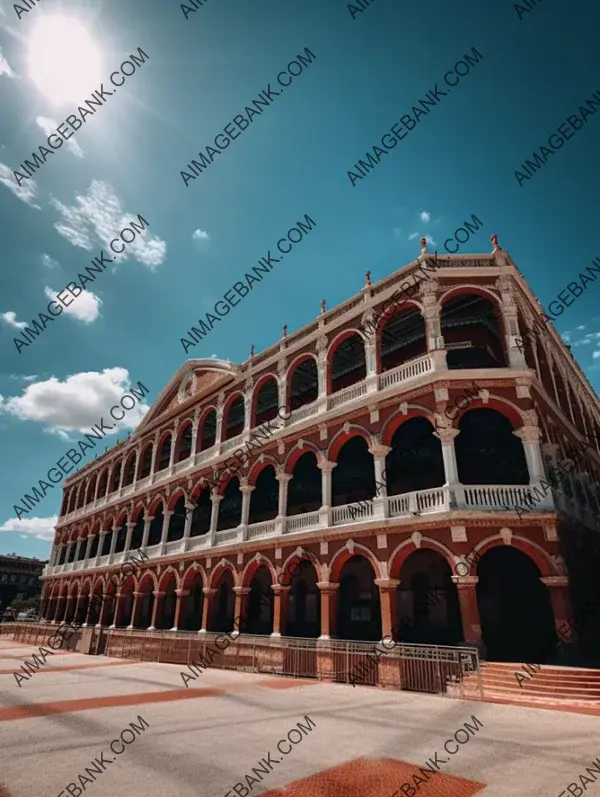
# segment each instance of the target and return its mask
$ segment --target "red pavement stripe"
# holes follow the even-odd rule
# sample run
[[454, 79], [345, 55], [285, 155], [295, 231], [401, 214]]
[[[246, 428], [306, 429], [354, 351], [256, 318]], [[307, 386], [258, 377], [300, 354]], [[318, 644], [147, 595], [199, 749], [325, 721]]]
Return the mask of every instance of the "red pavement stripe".
[[121, 706], [133, 706], [138, 705], [208, 697], [225, 694], [232, 689], [220, 688], [190, 689], [192, 688], [155, 692], [80, 699], [15, 706], [6, 708], [0, 708], [0, 722], [17, 720], [66, 713]]
[[[129, 664], [138, 664], [140, 660], [126, 659], [128, 660], [121, 660], [104, 662], [100, 661], [96, 663], [73, 665], [44, 666], [38, 671], [42, 673], [79, 670], [113, 666], [125, 666]], [[22, 671], [10, 669], [0, 669], [0, 675], [11, 674], [17, 671], [20, 675], [24, 675]]]

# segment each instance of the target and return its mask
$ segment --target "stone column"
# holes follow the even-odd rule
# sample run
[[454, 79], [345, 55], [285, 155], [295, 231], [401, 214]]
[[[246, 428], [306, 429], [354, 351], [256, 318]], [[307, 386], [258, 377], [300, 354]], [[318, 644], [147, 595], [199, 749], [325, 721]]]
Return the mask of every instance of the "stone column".
[[114, 556], [117, 541], [118, 531], [116, 526], [112, 528], [112, 535], [110, 548], [109, 553], [111, 557], [111, 562], [113, 554]]
[[96, 568], [99, 564], [99, 561], [102, 555], [102, 551], [104, 546], [104, 540], [106, 532], [101, 529], [98, 535], [98, 545], [95, 563]]
[[219, 393], [216, 411], [215, 447], [220, 446], [222, 439], [223, 428], [224, 412], [224, 395]]
[[157, 591], [153, 591], [154, 599], [153, 607], [152, 611], [151, 626], [147, 630], [151, 631], [156, 630], [156, 624], [158, 616], [159, 606], [162, 612], [164, 602], [165, 592]]
[[112, 629], [116, 628], [118, 624], [120, 619], [121, 609], [121, 602], [122, 594], [120, 591], [115, 594], [115, 606], [114, 610], [113, 621], [109, 628]]
[[101, 607], [98, 620], [97, 626], [103, 626], [107, 624], [109, 610], [111, 605], [111, 597], [107, 593], [103, 593]]
[[87, 567], [89, 566], [88, 562], [92, 543], [93, 539], [92, 535], [89, 535], [86, 542], [86, 545], [84, 557], [84, 566]]
[[438, 284], [437, 280], [422, 281], [419, 293], [422, 298], [425, 327], [427, 350], [433, 362], [433, 370], [447, 370], [447, 352], [441, 326], [441, 309], [437, 298]]
[[337, 606], [339, 583], [321, 582], [317, 582], [317, 586], [320, 590], [321, 606], [321, 629], [320, 640], [328, 640], [335, 635], [337, 628]]
[[287, 473], [282, 469], [277, 469], [276, 474], [276, 478], [279, 484], [278, 503], [278, 513], [276, 519], [276, 534], [279, 535], [283, 534], [285, 530], [285, 523], [287, 515], [288, 489], [289, 482], [293, 477], [292, 475]]
[[146, 516], [144, 519], [144, 527], [141, 548], [143, 551], [147, 547], [151, 523], [155, 516]]
[[247, 597], [251, 591], [249, 587], [233, 587], [233, 591], [235, 595], [234, 616], [234, 620], [239, 617], [238, 624], [239, 633], [245, 633], [248, 609], [248, 601]]
[[131, 620], [130, 624], [126, 629], [131, 630], [135, 628], [139, 621], [139, 615], [141, 608], [142, 604], [139, 599], [143, 597], [145, 593], [135, 592], [133, 593], [134, 599], [132, 609]]
[[174, 426], [171, 435], [171, 442], [169, 463], [168, 467], [168, 471], [169, 475], [173, 475], [174, 459], [175, 459], [176, 445], [177, 434], [179, 426], [179, 419], [174, 420]]
[[79, 555], [81, 547], [82, 540], [78, 539], [75, 546], [75, 552], [73, 561], [75, 562], [79, 561]]
[[573, 616], [569, 592], [569, 584], [567, 576], [551, 576], [547, 577], [541, 577], [540, 580], [548, 589], [549, 595], [551, 602], [556, 630], [559, 637], [564, 637], [568, 643], [575, 641], [576, 637], [576, 631], [567, 620]]
[[386, 637], [393, 639], [396, 641], [394, 631], [397, 631], [397, 602], [398, 596], [397, 592], [400, 581], [396, 579], [376, 579], [374, 582], [379, 589], [381, 614], [382, 641]]
[[245, 392], [243, 393], [244, 399], [244, 425], [243, 432], [248, 432], [253, 428], [252, 419], [252, 407], [253, 385], [253, 380], [250, 378], [245, 381]]
[[535, 484], [546, 478], [540, 447], [540, 442], [542, 435], [540, 428], [537, 426], [524, 426], [512, 433], [516, 436], [520, 438], [522, 442], [529, 472], [530, 480], [530, 484]]
[[251, 494], [255, 487], [254, 485], [249, 485], [246, 478], [240, 478], [240, 490], [242, 493], [242, 500], [241, 521], [240, 525], [242, 530], [242, 540], [247, 540], [248, 530], [248, 523], [250, 508], [250, 504]]
[[[131, 545], [131, 541], [133, 530], [136, 524], [131, 522], [126, 524], [127, 526], [127, 530], [124, 551], [124, 556], [130, 551]], [[123, 557], [126, 558], [126, 556]]]
[[135, 492], [138, 478], [138, 474], [141, 467], [140, 456], [141, 458], [141, 445], [136, 448], [135, 459], [135, 464], [133, 476], [132, 486], [132, 491]]
[[183, 603], [182, 599], [187, 597], [189, 594], [189, 590], [185, 589], [176, 589], [176, 605], [174, 619], [174, 624], [170, 631], [177, 631], [180, 624], [180, 617]]
[[316, 345], [317, 351], [317, 366], [318, 388], [317, 405], [319, 414], [327, 410], [327, 354], [328, 342], [327, 337], [324, 335], [318, 338]]
[[386, 477], [384, 477], [386, 456], [392, 450], [390, 446], [386, 446], [379, 443], [374, 443], [368, 450], [372, 454], [374, 462], [374, 467], [376, 491], [373, 501], [375, 517], [388, 517], [387, 484]]
[[319, 511], [320, 521], [320, 525], [327, 527], [331, 525], [332, 478], [332, 472], [338, 463], [323, 460], [317, 463], [317, 467], [322, 471], [322, 505]]
[[165, 547], [167, 541], [170, 519], [173, 514], [173, 510], [165, 510], [163, 518], [163, 525], [161, 535], [161, 541], [160, 556], [164, 555]]
[[202, 588], [203, 595], [202, 612], [202, 626], [198, 633], [203, 634], [207, 632], [209, 624], [211, 624], [214, 605], [214, 601], [217, 591], [215, 588]]
[[368, 394], [377, 392], [378, 388], [377, 359], [376, 349], [377, 345], [377, 341], [374, 336], [366, 339], [364, 342], [366, 373], [365, 381], [366, 383], [366, 391]]
[[271, 585], [274, 595], [273, 631], [270, 637], [278, 638], [285, 634], [287, 617], [287, 613], [289, 598], [290, 586], [283, 586], [279, 584]]
[[197, 446], [199, 426], [200, 410], [196, 409], [193, 419], [192, 426], [191, 456], [194, 457], [197, 452], [196, 450]]
[[185, 518], [183, 539], [184, 541], [184, 553], [187, 549], [188, 541], [191, 535], [191, 530], [193, 519], [193, 511], [195, 507], [190, 503], [186, 501], [185, 506], [187, 513]]
[[458, 593], [464, 637], [466, 643], [478, 646], [481, 644], [482, 636], [476, 592], [476, 586], [479, 580], [478, 576], [452, 576], [452, 581], [456, 585]]
[[152, 452], [150, 472], [150, 484], [152, 484], [154, 480], [156, 463], [157, 463], [158, 453], [158, 447], [160, 436], [158, 432], [154, 438], [152, 448]]
[[210, 545], [214, 546], [216, 542], [216, 536], [220, 501], [224, 498], [214, 490], [211, 490], [211, 497], [212, 507], [211, 511], [210, 532], [211, 537], [210, 540]]

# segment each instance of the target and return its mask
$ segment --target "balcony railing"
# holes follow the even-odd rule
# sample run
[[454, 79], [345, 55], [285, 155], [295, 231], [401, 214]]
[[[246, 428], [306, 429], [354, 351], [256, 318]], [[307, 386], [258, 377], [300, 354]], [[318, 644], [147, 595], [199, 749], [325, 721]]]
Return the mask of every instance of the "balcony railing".
[[[293, 516], [256, 523], [215, 532], [215, 546], [276, 537], [282, 534], [294, 534], [330, 528], [388, 519], [416, 519], [424, 515], [461, 510], [514, 511], [518, 508], [547, 511], [559, 508], [579, 518], [591, 528], [597, 528], [596, 518], [588, 507], [578, 506], [563, 494], [554, 496], [550, 493], [531, 505], [527, 503], [529, 494], [534, 500], [544, 493], [539, 485], [524, 485], [459, 485], [444, 486], [361, 501]], [[146, 548], [145, 555], [152, 559], [211, 548], [211, 532], [202, 535], [165, 543], [163, 554], [161, 543]], [[117, 564], [125, 560], [128, 554], [124, 552], [94, 559], [49, 567], [44, 570], [44, 576]]]
[[431, 356], [428, 354], [417, 359], [401, 365], [389, 371], [382, 373], [379, 377], [378, 384], [379, 390], [384, 390], [394, 385], [414, 379], [419, 377], [426, 373], [433, 371], [433, 362]]

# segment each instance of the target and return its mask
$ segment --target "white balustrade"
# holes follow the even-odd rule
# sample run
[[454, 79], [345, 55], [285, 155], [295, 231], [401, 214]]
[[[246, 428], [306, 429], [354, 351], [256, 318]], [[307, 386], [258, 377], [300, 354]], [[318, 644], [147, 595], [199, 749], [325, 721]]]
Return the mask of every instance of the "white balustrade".
[[209, 532], [205, 534], [194, 537], [190, 537], [188, 543], [188, 551], [193, 551], [202, 549], [210, 547], [210, 543], [211, 537]]
[[235, 448], [243, 443], [243, 434], [240, 434], [230, 439], [226, 440], [221, 443], [221, 453], [224, 453]]
[[414, 379], [434, 370], [432, 359], [429, 354], [403, 364], [389, 371], [382, 373], [379, 377], [379, 389], [384, 390], [394, 385]]
[[254, 539], [260, 537], [274, 536], [276, 532], [276, 523], [275, 519], [270, 520], [254, 524], [248, 526], [248, 539]]
[[284, 533], [291, 533], [320, 527], [320, 516], [318, 511], [316, 512], [306, 513], [289, 517], [285, 519], [285, 524]]
[[237, 528], [219, 531], [216, 532], [216, 543], [221, 544], [227, 542], [236, 541], [241, 538], [241, 530], [238, 526]]
[[372, 499], [359, 502], [356, 502], [342, 506], [332, 508], [332, 525], [335, 526], [358, 522], [373, 517], [374, 511], [374, 507]]
[[363, 396], [367, 394], [367, 386], [364, 380], [358, 383], [343, 389], [328, 397], [327, 402], [327, 410], [330, 410], [348, 402]]
[[317, 413], [318, 409], [318, 402], [316, 401], [302, 406], [291, 412], [286, 425], [289, 426], [313, 415]]

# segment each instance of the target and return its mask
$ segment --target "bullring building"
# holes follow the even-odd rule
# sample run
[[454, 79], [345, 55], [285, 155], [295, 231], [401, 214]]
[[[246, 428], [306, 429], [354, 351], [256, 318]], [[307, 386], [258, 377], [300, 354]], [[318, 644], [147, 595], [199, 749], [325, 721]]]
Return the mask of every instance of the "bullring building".
[[[275, 646], [282, 636], [316, 640], [379, 640], [386, 634], [398, 634], [398, 617], [413, 617], [413, 624], [402, 626], [402, 642], [442, 645], [475, 644], [493, 661], [535, 661], [561, 624], [594, 593], [600, 548], [597, 535], [600, 420], [598, 398], [552, 324], [540, 324], [540, 304], [511, 258], [494, 237], [492, 254], [430, 256], [423, 239], [419, 258], [374, 284], [368, 272], [362, 289], [342, 303], [290, 334], [239, 364], [211, 359], [189, 359], [180, 366], [134, 433], [67, 479], [50, 562], [44, 573], [43, 612], [47, 620], [73, 620], [127, 636], [165, 628], [173, 633], [230, 631], [235, 616], [243, 618], [242, 633], [267, 636]], [[581, 660], [594, 660], [598, 637], [592, 620], [581, 633], [576, 651]], [[119, 583], [110, 576], [139, 548], [148, 556]], [[293, 571], [289, 583], [278, 578], [301, 549], [310, 552], [310, 563]], [[418, 609], [433, 588], [439, 597], [426, 613]]]

